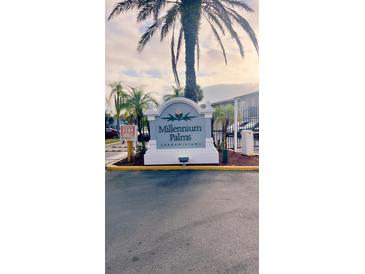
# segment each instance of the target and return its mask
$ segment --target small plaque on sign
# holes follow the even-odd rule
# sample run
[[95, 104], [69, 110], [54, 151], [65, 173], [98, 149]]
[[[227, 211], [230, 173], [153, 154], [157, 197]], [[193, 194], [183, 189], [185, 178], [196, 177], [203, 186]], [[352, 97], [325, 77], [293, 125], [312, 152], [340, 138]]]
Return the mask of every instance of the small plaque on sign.
[[137, 126], [135, 125], [124, 125], [120, 127], [121, 139], [127, 141], [136, 141], [137, 139]]

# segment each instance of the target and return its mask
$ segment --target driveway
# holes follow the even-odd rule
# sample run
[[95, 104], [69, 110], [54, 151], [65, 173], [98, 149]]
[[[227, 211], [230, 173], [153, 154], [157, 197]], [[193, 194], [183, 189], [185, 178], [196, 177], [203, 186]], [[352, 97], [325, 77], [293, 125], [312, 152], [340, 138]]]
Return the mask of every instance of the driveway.
[[117, 143], [109, 144], [105, 145], [105, 164], [107, 165], [121, 159], [125, 157], [127, 157], [127, 143], [122, 144], [122, 142], [115, 142]]
[[258, 172], [226, 171], [112, 171], [106, 173], [106, 273], [244, 273], [249, 274], [258, 273], [259, 225], [258, 201], [259, 195]]

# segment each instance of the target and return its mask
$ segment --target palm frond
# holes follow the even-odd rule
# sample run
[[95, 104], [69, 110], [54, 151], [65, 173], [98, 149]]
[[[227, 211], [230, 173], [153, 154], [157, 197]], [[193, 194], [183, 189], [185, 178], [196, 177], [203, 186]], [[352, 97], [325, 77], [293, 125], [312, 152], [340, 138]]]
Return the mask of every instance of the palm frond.
[[127, 96], [126, 107], [127, 111], [135, 117], [143, 117], [143, 111], [148, 108], [150, 103], [157, 105], [158, 105], [157, 101], [153, 98], [152, 93], [145, 93], [143, 89], [134, 87], [129, 87]]
[[158, 20], [157, 19], [161, 10], [165, 6], [166, 2], [166, 0], [155, 0], [154, 4], [153, 2], [154, 7], [153, 12], [154, 20]]
[[[146, 31], [142, 36], [138, 44], [138, 48], [136, 49], [141, 52], [145, 46], [150, 40], [153, 36], [154, 34], [161, 26], [164, 23], [163, 27], [161, 29], [161, 34], [162, 36], [162, 32], [168, 32], [170, 25], [174, 23], [175, 18], [178, 11], [177, 6], [179, 5], [174, 5], [173, 7], [169, 9], [165, 16], [163, 16], [154, 21], [154, 23], [148, 27]], [[143, 0], [147, 2], [149, 1], [145, 0]], [[141, 15], [141, 19], [143, 18]], [[148, 13], [148, 11], [145, 12]]]
[[254, 45], [257, 52], [258, 54], [259, 50], [259, 47], [255, 32], [254, 31], [251, 27], [248, 21], [233, 9], [229, 8], [230, 11], [232, 15], [245, 32], [248, 34], [251, 40]]
[[212, 0], [208, 2], [206, 2], [206, 5], [207, 9], [212, 9], [213, 11], [212, 13], [217, 15], [219, 19], [220, 19], [224, 22], [227, 22], [232, 23], [231, 21], [228, 13], [225, 6], [221, 3], [221, 0]]
[[146, 20], [152, 13], [154, 9], [154, 5], [149, 2], [144, 6], [143, 7], [140, 11], [137, 16], [137, 22], [140, 22]]
[[154, 104], [156, 106], [158, 106], [158, 102], [157, 101], [153, 96], [151, 92], [150, 92], [146, 94], [145, 93], [144, 100], [147, 104], [153, 103], [151, 104]]
[[218, 26], [221, 31], [223, 35], [225, 35], [225, 31], [222, 25], [212, 9], [208, 6], [204, 6], [203, 9], [203, 10], [205, 13], [206, 17], [208, 17], [214, 24]]
[[235, 7], [237, 7], [242, 8], [249, 12], [254, 12], [254, 10], [246, 3], [244, 2], [246, 1], [230, 0], [220, 0], [226, 3], [230, 6], [234, 8]]
[[109, 21], [113, 16], [118, 15], [122, 13], [133, 9], [137, 7], [140, 1], [138, 0], [126, 0], [122, 2], [120, 2], [118, 3], [110, 14], [108, 18]]
[[218, 33], [214, 26], [209, 20], [208, 18], [207, 20], [210, 25], [214, 35], [220, 46], [222, 51], [225, 62], [226, 66], [227, 64], [227, 59], [224, 46]]
[[180, 28], [178, 40], [176, 55], [176, 65], [178, 62], [180, 53], [183, 37], [183, 29], [181, 26]]
[[180, 97], [184, 96], [184, 92], [182, 88], [180, 87], [181, 88], [176, 87], [173, 87], [174, 94], [176, 97]]
[[110, 93], [108, 102], [110, 103], [111, 99], [113, 98], [114, 103], [114, 107], [118, 115], [120, 114], [122, 110], [126, 108], [126, 99], [127, 95], [124, 90], [123, 87], [120, 82], [117, 82], [110, 84], [111, 89], [112, 87], [111, 93]]
[[142, 36], [139, 41], [137, 50], [141, 52], [145, 46], [153, 36], [156, 30], [161, 26], [163, 19], [164, 18], [160, 18], [160, 19], [156, 21], [151, 25], [148, 27], [146, 31]]
[[171, 43], [171, 56], [172, 68], [175, 81], [178, 88], [181, 88], [177, 70], [176, 60], [174, 48], [174, 30], [173, 28]]
[[172, 87], [173, 91], [173, 93], [171, 94], [167, 94], [163, 96], [163, 100], [165, 101], [169, 100], [173, 98], [179, 97], [183, 97], [184, 96], [184, 92], [182, 88], [174, 87]]
[[197, 68], [199, 71], [200, 61], [200, 50], [199, 39], [199, 35], [196, 36], [196, 40], [197, 56]]
[[232, 24], [232, 20], [231, 22], [230, 16], [232, 16], [227, 10], [225, 6], [219, 1], [221, 0], [212, 0], [212, 2], [209, 2], [209, 6], [213, 8], [215, 13], [221, 20], [230, 33], [232, 38], [234, 39], [239, 49], [240, 53], [241, 56], [244, 57], [244, 51], [243, 46], [238, 36], [237, 32], [233, 29]]
[[161, 28], [161, 34], [160, 39], [162, 42], [164, 38], [165, 38], [169, 31], [172, 26], [174, 25], [176, 17], [179, 11], [179, 5], [174, 5], [173, 7], [169, 9], [164, 17], [164, 22]]

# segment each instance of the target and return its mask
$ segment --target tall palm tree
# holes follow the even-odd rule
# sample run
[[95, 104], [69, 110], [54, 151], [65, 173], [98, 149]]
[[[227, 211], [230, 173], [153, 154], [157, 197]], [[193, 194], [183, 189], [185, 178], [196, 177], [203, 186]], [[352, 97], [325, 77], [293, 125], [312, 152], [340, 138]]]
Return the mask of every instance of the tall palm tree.
[[147, 109], [150, 105], [154, 105], [157, 106], [158, 104], [156, 100], [152, 97], [151, 93], [145, 93], [143, 89], [139, 88], [135, 88], [131, 87], [127, 96], [127, 109], [128, 107], [130, 113], [136, 118], [139, 134], [142, 135], [142, 127], [143, 111]]
[[[181, 46], [184, 38], [185, 44], [185, 64], [186, 68], [185, 75], [186, 82], [185, 87], [185, 97], [197, 101], [195, 62], [195, 51], [197, 51], [197, 62], [199, 66], [199, 29], [202, 17], [206, 19], [221, 49], [225, 63], [227, 64], [227, 59], [225, 49], [221, 39], [220, 34], [225, 35], [227, 30], [238, 46], [241, 56], [244, 57], [244, 49], [236, 31], [233, 27], [234, 21], [248, 34], [258, 53], [258, 43], [255, 33], [249, 23], [237, 10], [243, 10], [249, 12], [253, 12], [250, 6], [243, 0], [124, 0], [117, 4], [109, 16], [108, 20], [114, 16], [134, 9], [138, 9], [137, 22], [141, 22], [146, 20], [152, 16], [153, 22], [142, 36], [138, 45], [138, 50], [142, 51], [144, 47], [159, 29], [161, 42], [170, 31], [172, 33], [171, 46], [171, 59], [173, 72], [177, 86], [180, 87], [180, 83], [177, 71], [177, 63], [179, 58]], [[175, 26], [179, 23], [181, 25], [179, 31], [175, 55]]]
[[120, 129], [120, 117], [122, 110], [126, 108], [127, 106], [127, 96], [126, 92], [120, 82], [115, 82], [110, 85], [111, 89], [111, 93], [109, 97], [109, 102], [113, 97], [114, 101], [114, 106], [116, 111], [117, 127], [118, 133]]
[[170, 99], [178, 97], [182, 97], [184, 96], [184, 92], [182, 88], [175, 87], [171, 87], [173, 88], [173, 92], [172, 94], [168, 94], [163, 96], [164, 101], [170, 100]]

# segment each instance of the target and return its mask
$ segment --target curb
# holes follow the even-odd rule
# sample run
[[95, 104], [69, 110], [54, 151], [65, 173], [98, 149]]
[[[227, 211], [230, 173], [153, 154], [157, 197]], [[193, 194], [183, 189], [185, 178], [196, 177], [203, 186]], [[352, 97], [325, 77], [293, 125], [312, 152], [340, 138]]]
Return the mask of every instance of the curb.
[[116, 143], [121, 141], [122, 140], [117, 140], [115, 141], [104, 145], [107, 146], [112, 145]]
[[259, 171], [259, 166], [116, 166], [112, 164], [106, 166], [106, 169], [110, 171], [137, 171], [158, 170], [208, 170], [229, 171]]
[[106, 168], [113, 166], [114, 166], [114, 164], [118, 162], [127, 158], [127, 155], [124, 155], [126, 156], [122, 156], [121, 158], [111, 160], [107, 163], [105, 165]]

